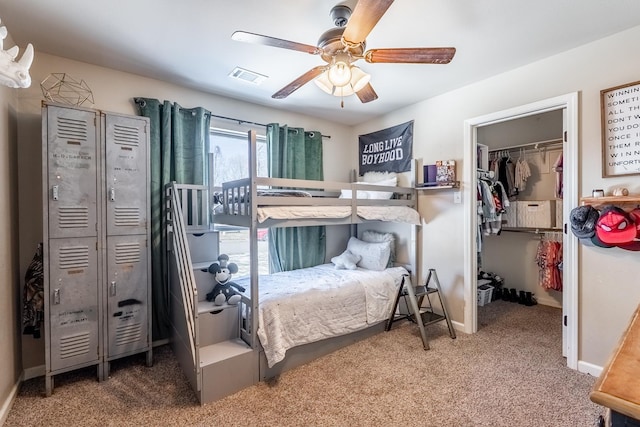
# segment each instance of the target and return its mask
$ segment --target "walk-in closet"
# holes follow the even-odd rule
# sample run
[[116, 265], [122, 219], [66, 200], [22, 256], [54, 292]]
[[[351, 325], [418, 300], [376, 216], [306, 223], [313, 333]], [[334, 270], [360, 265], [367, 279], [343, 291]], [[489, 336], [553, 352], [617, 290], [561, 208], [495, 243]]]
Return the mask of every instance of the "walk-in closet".
[[562, 308], [563, 262], [563, 236], [562, 232], [563, 216], [563, 110], [556, 110], [480, 127], [477, 132], [478, 176], [478, 287], [481, 291], [484, 284], [493, 285], [493, 302], [498, 299], [526, 305], [540, 304]]

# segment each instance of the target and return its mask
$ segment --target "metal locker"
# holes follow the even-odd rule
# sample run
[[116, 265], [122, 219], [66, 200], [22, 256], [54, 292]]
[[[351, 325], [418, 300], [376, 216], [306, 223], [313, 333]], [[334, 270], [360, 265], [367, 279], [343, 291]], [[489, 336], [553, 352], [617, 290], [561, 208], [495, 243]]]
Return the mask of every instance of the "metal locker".
[[86, 366], [97, 365], [100, 381], [108, 374], [108, 361], [146, 350], [148, 366], [152, 364], [151, 325], [150, 252], [147, 242], [149, 238], [148, 119], [61, 105], [44, 103], [42, 119], [43, 129], [43, 206], [45, 210], [43, 218], [43, 268], [45, 288], [45, 305], [46, 395], [52, 394], [54, 375]]
[[97, 113], [89, 111], [53, 106], [49, 106], [47, 110], [46, 123], [46, 137], [47, 169], [46, 173], [48, 196], [48, 224], [49, 238], [80, 237], [97, 235], [97, 141]]
[[150, 343], [149, 337], [150, 331], [148, 326], [149, 316], [149, 300], [147, 282], [148, 257], [146, 243], [146, 235], [132, 235], [128, 236], [111, 236], [107, 238], [107, 308], [106, 315], [108, 345], [106, 351], [108, 360], [124, 355], [146, 350]]
[[105, 167], [107, 235], [142, 234], [147, 233], [147, 156], [146, 131], [147, 121], [140, 118], [110, 114], [103, 114], [105, 133]]
[[50, 371], [56, 371], [75, 366], [80, 366], [98, 363], [100, 359], [99, 334], [101, 312], [96, 284], [98, 275], [97, 239], [93, 237], [83, 238], [49, 239], [49, 269], [48, 306], [50, 359], [49, 363]]

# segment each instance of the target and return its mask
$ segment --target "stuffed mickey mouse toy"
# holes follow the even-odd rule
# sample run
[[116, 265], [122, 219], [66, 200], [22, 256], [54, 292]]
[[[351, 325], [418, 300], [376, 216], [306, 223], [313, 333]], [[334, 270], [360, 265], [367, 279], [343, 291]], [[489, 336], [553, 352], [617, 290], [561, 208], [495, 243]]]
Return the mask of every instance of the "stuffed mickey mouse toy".
[[225, 254], [218, 255], [218, 261], [211, 264], [208, 269], [208, 272], [214, 275], [215, 284], [213, 290], [205, 296], [208, 301], [213, 301], [215, 305], [222, 305], [226, 303], [230, 305], [235, 305], [240, 302], [241, 296], [235, 291], [244, 292], [245, 288], [230, 281], [233, 274], [238, 272], [238, 266], [234, 263], [229, 263], [229, 257]]

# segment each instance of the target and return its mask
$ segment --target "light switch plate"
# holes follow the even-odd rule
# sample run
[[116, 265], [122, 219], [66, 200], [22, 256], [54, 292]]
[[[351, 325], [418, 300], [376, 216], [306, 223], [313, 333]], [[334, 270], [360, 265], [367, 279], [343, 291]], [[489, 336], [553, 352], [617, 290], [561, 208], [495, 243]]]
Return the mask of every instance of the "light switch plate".
[[459, 191], [457, 191], [453, 193], [454, 201], [455, 204], [460, 204], [462, 201], [461, 192]]

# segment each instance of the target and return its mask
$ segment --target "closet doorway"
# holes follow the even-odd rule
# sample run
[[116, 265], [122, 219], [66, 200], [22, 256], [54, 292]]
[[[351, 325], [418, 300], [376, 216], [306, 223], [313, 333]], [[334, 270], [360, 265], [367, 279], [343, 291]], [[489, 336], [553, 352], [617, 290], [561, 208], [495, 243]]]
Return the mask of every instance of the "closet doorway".
[[565, 95], [466, 120], [464, 126], [465, 137], [464, 142], [464, 159], [463, 182], [470, 184], [464, 186], [463, 193], [465, 208], [464, 216], [465, 220], [465, 296], [464, 329], [466, 333], [475, 333], [477, 329], [477, 303], [478, 239], [478, 221], [476, 204], [478, 179], [476, 168], [478, 161], [477, 145], [478, 135], [482, 135], [494, 125], [508, 126], [508, 122], [556, 112], [562, 114], [563, 130], [561, 137], [564, 141], [561, 147], [563, 158], [563, 200], [562, 207], [563, 231], [562, 235], [563, 247], [563, 290], [562, 294], [563, 326], [563, 355], [567, 357], [567, 366], [577, 370], [578, 346], [578, 323], [577, 248], [576, 239], [566, 232], [570, 210], [578, 204], [578, 93], [571, 93]]

